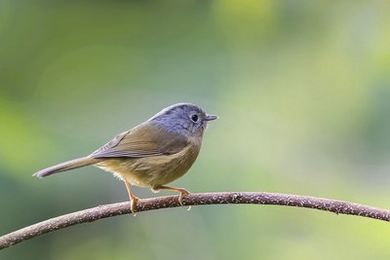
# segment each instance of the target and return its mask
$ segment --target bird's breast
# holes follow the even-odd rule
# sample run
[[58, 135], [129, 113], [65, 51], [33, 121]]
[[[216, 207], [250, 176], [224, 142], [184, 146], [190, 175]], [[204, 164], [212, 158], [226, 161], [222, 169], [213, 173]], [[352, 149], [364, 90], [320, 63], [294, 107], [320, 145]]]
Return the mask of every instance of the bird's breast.
[[199, 153], [201, 147], [200, 142], [194, 142], [190, 140], [189, 144], [181, 151], [177, 153], [169, 155], [163, 155], [139, 158], [118, 158], [108, 159], [98, 164], [99, 167], [118, 175], [134, 185], [146, 187], [155, 187], [160, 185], [164, 185], [171, 182], [184, 175], [188, 171], [195, 161]]

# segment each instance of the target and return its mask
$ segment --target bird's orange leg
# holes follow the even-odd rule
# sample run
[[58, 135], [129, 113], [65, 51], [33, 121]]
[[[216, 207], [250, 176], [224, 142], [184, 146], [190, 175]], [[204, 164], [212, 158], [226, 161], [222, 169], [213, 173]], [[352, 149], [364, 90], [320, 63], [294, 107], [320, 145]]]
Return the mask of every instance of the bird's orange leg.
[[180, 194], [178, 199], [181, 206], [183, 206], [183, 197], [189, 195], [190, 193], [190, 192], [183, 188], [172, 187], [163, 185], [159, 185], [161, 186], [152, 187], [154, 188], [151, 190], [157, 191], [162, 189], [169, 190], [177, 192], [181, 193]]
[[131, 186], [125, 179], [124, 181], [127, 191], [129, 197], [130, 205], [130, 209], [131, 211], [135, 216], [138, 200], [139, 202], [139, 198], [136, 196], [134, 194], [131, 190]]

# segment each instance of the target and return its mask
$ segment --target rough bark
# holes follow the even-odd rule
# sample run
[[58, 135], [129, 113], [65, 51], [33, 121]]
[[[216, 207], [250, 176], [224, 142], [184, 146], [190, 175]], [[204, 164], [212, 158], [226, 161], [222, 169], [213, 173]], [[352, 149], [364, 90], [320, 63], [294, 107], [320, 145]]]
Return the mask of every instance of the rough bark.
[[[216, 204], [246, 204], [275, 205], [308, 208], [332, 212], [338, 214], [344, 214], [364, 217], [386, 221], [390, 221], [390, 210], [376, 208], [351, 202], [297, 195], [275, 193], [259, 192], [220, 192], [216, 193], [193, 193], [183, 199], [183, 205], [188, 206], [192, 206]], [[4, 235], [0, 237], [0, 250], [24, 241], [41, 235], [78, 224], [92, 222], [104, 218], [131, 213], [129, 206], [129, 202], [122, 202], [118, 203], [108, 204], [71, 213], [46, 220]], [[137, 208], [137, 212], [166, 208], [181, 207], [177, 196], [167, 196], [140, 200]]]

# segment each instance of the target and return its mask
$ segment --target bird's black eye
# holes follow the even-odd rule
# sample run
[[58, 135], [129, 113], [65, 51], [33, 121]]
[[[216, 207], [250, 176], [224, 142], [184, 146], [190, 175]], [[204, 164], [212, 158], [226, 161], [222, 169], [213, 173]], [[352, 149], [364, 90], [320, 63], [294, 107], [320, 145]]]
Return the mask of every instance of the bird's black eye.
[[191, 116], [191, 120], [195, 123], [197, 123], [199, 119], [198, 115], [195, 114]]

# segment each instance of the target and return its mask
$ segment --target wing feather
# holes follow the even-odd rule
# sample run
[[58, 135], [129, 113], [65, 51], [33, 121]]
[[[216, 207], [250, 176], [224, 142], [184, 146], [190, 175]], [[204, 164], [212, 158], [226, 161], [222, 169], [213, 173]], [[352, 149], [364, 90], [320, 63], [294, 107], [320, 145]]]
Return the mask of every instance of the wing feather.
[[159, 127], [151, 122], [146, 122], [128, 131], [122, 133], [98, 149], [90, 155], [93, 158], [108, 158], [123, 157], [138, 158], [178, 153], [188, 145], [188, 140], [185, 136], [169, 132]]

